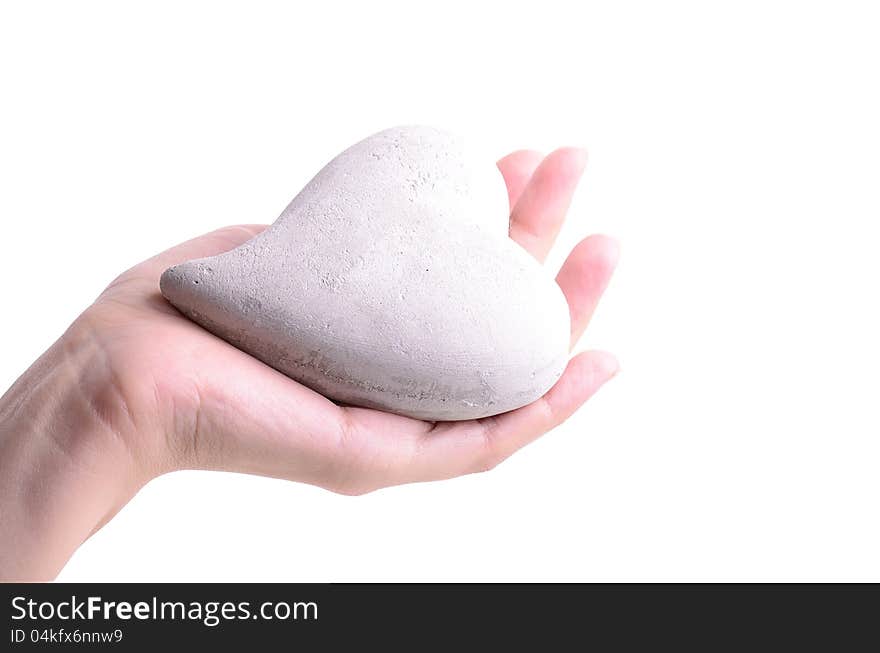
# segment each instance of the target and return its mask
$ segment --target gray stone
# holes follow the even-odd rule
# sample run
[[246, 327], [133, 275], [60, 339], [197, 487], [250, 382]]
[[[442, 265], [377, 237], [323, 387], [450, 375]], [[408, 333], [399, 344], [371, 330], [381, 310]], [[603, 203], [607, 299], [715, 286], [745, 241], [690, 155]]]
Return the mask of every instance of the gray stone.
[[563, 372], [568, 356], [570, 319], [566, 302], [556, 283], [528, 253], [507, 237], [508, 201], [503, 179], [490, 158], [478, 160], [452, 136], [429, 127], [399, 127], [373, 135], [340, 154], [315, 176], [267, 230], [230, 252], [173, 266], [161, 276], [162, 294], [184, 314], [208, 330], [292, 378], [341, 403], [375, 408], [427, 420], [461, 420], [495, 415], [529, 403], [547, 391]]

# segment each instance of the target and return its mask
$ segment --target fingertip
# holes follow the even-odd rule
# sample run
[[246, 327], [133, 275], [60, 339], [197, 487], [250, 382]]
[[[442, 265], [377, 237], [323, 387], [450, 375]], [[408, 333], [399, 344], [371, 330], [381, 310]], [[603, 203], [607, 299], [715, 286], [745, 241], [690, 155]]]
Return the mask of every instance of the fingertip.
[[532, 176], [543, 160], [543, 154], [537, 150], [516, 150], [499, 160], [497, 166], [503, 177], [507, 186], [510, 211], [514, 208]]
[[592, 350], [575, 355], [569, 362], [563, 374], [552, 389], [544, 397], [552, 407], [559, 421], [563, 421], [581, 405], [591, 397], [600, 387], [617, 373], [619, 366], [616, 357], [606, 351]]
[[499, 168], [504, 168], [510, 166], [514, 166], [518, 167], [522, 166], [531, 167], [530, 164], [539, 162], [544, 159], [544, 154], [540, 151], [529, 149], [520, 149], [510, 153], [498, 160], [497, 164]]
[[618, 360], [614, 355], [609, 352], [601, 350], [592, 350], [588, 352], [584, 352], [581, 356], [586, 356], [589, 360], [593, 372], [596, 379], [599, 379], [599, 386], [617, 375], [620, 370], [620, 365]]
[[602, 235], [594, 235], [583, 240], [575, 247], [558, 272], [556, 279], [569, 305], [571, 321], [572, 348], [580, 337], [597, 307], [599, 301], [612, 277], [620, 255], [619, 245], [615, 239]]
[[611, 236], [604, 234], [594, 234], [587, 239], [591, 244], [592, 249], [603, 257], [607, 261], [612, 264], [616, 264], [619, 260], [620, 256], [621, 246], [619, 240]]
[[579, 177], [587, 165], [588, 159], [588, 151], [581, 147], [566, 146], [554, 150], [551, 154], [546, 157], [545, 162], [554, 166], [558, 172], [566, 173], [570, 176]]
[[613, 271], [619, 262], [621, 249], [619, 241], [613, 237], [603, 234], [594, 234], [582, 240], [576, 247], [574, 253], [576, 258], [593, 268], [601, 268], [609, 272]]
[[585, 394], [587, 399], [606, 382], [615, 376], [620, 368], [617, 358], [611, 353], [600, 350], [589, 350], [576, 355], [571, 360], [564, 376], [571, 375], [578, 392]]

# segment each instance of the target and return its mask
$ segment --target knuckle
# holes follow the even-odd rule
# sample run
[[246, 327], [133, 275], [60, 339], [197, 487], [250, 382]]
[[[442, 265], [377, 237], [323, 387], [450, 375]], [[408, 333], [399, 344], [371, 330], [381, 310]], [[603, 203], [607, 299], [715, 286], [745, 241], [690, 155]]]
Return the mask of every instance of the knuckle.
[[477, 458], [472, 467], [469, 473], [485, 473], [494, 470], [501, 461], [501, 458], [492, 450]]
[[361, 483], [353, 484], [340, 483], [330, 489], [334, 492], [341, 495], [353, 497], [363, 496], [374, 491], [376, 488]]
[[484, 473], [492, 470], [502, 461], [504, 457], [501, 452], [495, 435], [497, 426], [497, 421], [493, 416], [482, 421], [482, 425], [481, 440], [478, 453], [472, 464], [470, 473]]

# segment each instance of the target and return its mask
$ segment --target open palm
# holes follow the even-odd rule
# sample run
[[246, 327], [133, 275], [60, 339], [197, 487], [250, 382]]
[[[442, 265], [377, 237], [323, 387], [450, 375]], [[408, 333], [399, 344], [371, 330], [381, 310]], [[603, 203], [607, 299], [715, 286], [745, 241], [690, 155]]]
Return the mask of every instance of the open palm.
[[[266, 475], [315, 484], [338, 492], [357, 494], [393, 484], [441, 479], [488, 469], [563, 421], [617, 371], [615, 358], [601, 352], [585, 352], [574, 357], [555, 386], [536, 402], [505, 414], [466, 422], [426, 422], [376, 410], [340, 406], [223, 341], [182, 316], [159, 294], [158, 279], [165, 268], [186, 260], [214, 255], [232, 249], [259, 233], [265, 226], [248, 225], [225, 228], [179, 245], [132, 268], [112, 283], [78, 321], [87, 328], [78, 330], [101, 355], [81, 381], [98, 414], [120, 434], [147, 475], [183, 468], [221, 469]], [[506, 180], [511, 203], [510, 237], [543, 262], [559, 230], [586, 160], [583, 151], [564, 147], [543, 158], [537, 152], [517, 151], [497, 163]], [[583, 331], [609, 279], [617, 259], [617, 243], [605, 236], [592, 236], [580, 242], [569, 255], [556, 278], [570, 306], [573, 345]]]

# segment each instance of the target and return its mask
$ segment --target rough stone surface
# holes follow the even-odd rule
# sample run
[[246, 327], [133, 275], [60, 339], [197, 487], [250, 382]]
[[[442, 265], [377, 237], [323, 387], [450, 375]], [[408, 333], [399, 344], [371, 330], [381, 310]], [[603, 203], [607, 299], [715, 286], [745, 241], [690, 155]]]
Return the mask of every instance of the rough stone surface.
[[428, 127], [399, 127], [373, 135], [340, 154], [315, 176], [266, 231], [228, 253], [175, 265], [161, 276], [161, 292], [175, 307], [203, 327], [296, 380], [341, 403], [376, 408], [426, 420], [458, 420], [483, 417], [511, 410], [535, 400], [553, 385], [566, 366], [569, 340], [569, 311], [560, 289], [530, 255], [507, 237], [508, 203], [503, 179], [491, 160], [474, 161], [453, 136]]

